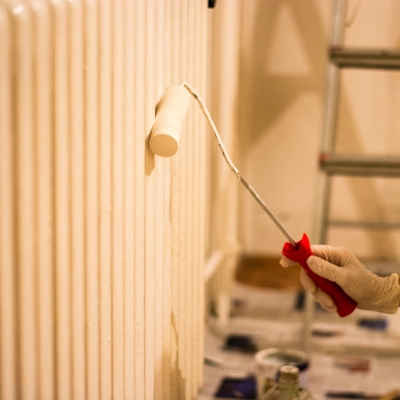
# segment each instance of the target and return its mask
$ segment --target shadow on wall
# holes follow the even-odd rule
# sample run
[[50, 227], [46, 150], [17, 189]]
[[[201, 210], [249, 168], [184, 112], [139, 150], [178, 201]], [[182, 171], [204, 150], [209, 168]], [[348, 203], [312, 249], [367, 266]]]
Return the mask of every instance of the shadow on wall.
[[[268, 1], [258, 1], [255, 12], [256, 19], [254, 23], [252, 38], [249, 42], [251, 47], [246, 46], [246, 49], [242, 49], [240, 61], [240, 72], [239, 97], [245, 106], [240, 107], [240, 132], [249, 133], [244, 136], [246, 148], [257, 140], [291, 105], [299, 95], [305, 92], [317, 92], [322, 94], [326, 70], [326, 43], [325, 30], [316, 5], [314, 1], [270, 0]], [[282, 13], [290, 14], [291, 21], [295, 24], [295, 30], [298, 34], [297, 41], [301, 43], [302, 53], [308, 65], [308, 72], [269, 72], [266, 66], [272, 64], [274, 56], [295, 63], [299, 61], [291, 57], [291, 43], [284, 44], [277, 49], [281, 54], [276, 53], [275, 37], [278, 31], [279, 17]], [[279, 27], [280, 31], [285, 28]], [[295, 67], [290, 70], [295, 71]]]
[[[243, 4], [242, 43], [240, 54], [240, 77], [238, 91], [239, 138], [244, 174], [255, 184], [259, 194], [291, 233], [300, 233], [309, 230], [312, 212], [313, 192], [319, 136], [319, 123], [322, 107], [327, 62], [326, 11], [331, 5], [331, 1], [322, 4], [314, 0], [269, 0], [252, 2], [253, 8], [247, 11], [247, 5]], [[272, 254], [279, 253], [284, 240], [269, 220], [261, 222], [261, 215], [244, 195], [239, 199], [245, 215], [242, 221], [242, 240], [246, 243], [247, 251]], [[293, 193], [305, 194], [299, 203], [294, 198]], [[268, 245], [258, 238], [269, 237]], [[317, 106], [309, 110], [305, 106]]]

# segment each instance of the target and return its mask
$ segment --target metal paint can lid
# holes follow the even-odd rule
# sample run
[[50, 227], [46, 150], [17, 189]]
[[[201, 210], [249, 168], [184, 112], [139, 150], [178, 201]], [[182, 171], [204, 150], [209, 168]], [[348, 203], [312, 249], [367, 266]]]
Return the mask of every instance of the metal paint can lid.
[[257, 398], [261, 399], [262, 395], [277, 381], [279, 373], [279, 368], [285, 365], [291, 365], [297, 367], [299, 371], [299, 382], [302, 387], [307, 387], [308, 379], [307, 372], [310, 362], [309, 355], [303, 351], [298, 349], [276, 348], [270, 348], [258, 351], [255, 356], [256, 366], [257, 388]]
[[308, 369], [310, 360], [308, 354], [300, 350], [295, 349], [273, 348], [269, 348], [260, 351], [256, 353], [255, 357], [257, 364], [267, 364], [276, 366], [277, 371], [281, 365], [293, 365], [297, 367], [300, 372], [304, 371]]

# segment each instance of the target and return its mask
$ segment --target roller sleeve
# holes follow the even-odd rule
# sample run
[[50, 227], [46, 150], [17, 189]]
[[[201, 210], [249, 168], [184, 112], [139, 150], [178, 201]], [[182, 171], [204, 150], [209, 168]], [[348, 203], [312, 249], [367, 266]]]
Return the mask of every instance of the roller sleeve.
[[156, 106], [156, 119], [152, 131], [149, 145], [152, 152], [161, 157], [172, 157], [178, 150], [181, 133], [185, 122], [191, 96], [189, 92], [183, 86], [175, 85], [170, 85], [166, 90]]

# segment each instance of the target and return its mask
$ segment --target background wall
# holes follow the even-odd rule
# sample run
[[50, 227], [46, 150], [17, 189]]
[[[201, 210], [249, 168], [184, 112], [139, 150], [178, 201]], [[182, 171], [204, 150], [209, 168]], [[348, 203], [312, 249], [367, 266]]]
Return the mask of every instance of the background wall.
[[[208, 129], [207, 135], [208, 179], [207, 190], [208, 206], [208, 252], [210, 259], [217, 254], [221, 254], [221, 262], [219, 267], [207, 286], [208, 292], [212, 295], [206, 297], [214, 303], [214, 311], [221, 317], [227, 317], [230, 309], [230, 284], [232, 284], [240, 248], [238, 237], [238, 225], [240, 217], [238, 213], [239, 189], [239, 181], [228, 166], [213, 135], [212, 130]], [[228, 152], [235, 164], [239, 159], [240, 151], [238, 145], [237, 134], [238, 116], [236, 111], [237, 97], [240, 82], [238, 78], [239, 74], [240, 38], [241, 31], [240, 24], [242, 5], [240, 1], [230, 2], [224, 1], [218, 2], [216, 7], [210, 12], [209, 37], [209, 80], [208, 103], [212, 117]]]
[[[324, 107], [324, 94], [332, 5], [332, 1], [256, 0], [236, 2], [241, 8], [238, 21], [240, 33], [225, 43], [225, 47], [238, 47], [239, 68], [235, 79], [229, 72], [220, 79], [232, 79], [231, 85], [237, 88], [232, 119], [236, 121], [237, 163], [241, 171], [285, 226], [294, 238], [300, 238], [303, 231], [312, 235], [317, 164]], [[344, 73], [340, 107], [337, 146], [342, 152], [366, 152], [400, 154], [400, 112], [400, 76], [398, 72], [386, 72], [351, 70]], [[393, 179], [351, 179], [335, 178], [332, 214], [336, 218], [400, 220], [400, 183]], [[346, 44], [354, 46], [398, 48], [400, 43], [400, 4], [396, 1], [362, 0], [349, 0]], [[240, 202], [238, 210], [238, 234], [246, 252], [278, 254], [285, 239], [243, 187], [239, 187]], [[395, 233], [334, 229], [329, 236], [329, 243], [347, 246], [361, 256], [386, 257], [400, 255], [399, 236]], [[220, 0], [218, 7], [222, 7], [228, 0]]]

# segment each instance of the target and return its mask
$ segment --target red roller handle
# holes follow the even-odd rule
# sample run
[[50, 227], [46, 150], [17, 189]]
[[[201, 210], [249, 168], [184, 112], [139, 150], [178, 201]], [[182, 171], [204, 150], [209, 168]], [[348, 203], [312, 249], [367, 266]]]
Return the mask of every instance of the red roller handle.
[[283, 247], [282, 254], [291, 260], [299, 263], [311, 279], [315, 282], [318, 287], [332, 298], [337, 307], [337, 312], [340, 317], [344, 317], [352, 313], [358, 304], [349, 296], [344, 291], [337, 283], [329, 280], [318, 275], [311, 270], [307, 264], [306, 261], [310, 255], [312, 255], [309, 239], [305, 233], [300, 241], [296, 243], [296, 248], [291, 242], [286, 242]]

